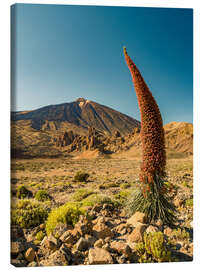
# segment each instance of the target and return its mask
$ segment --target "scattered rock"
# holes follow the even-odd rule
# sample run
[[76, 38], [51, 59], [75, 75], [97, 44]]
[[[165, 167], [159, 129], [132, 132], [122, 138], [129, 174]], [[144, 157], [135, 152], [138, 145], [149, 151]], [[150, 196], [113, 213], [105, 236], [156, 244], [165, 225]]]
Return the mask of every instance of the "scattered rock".
[[32, 248], [28, 248], [26, 252], [25, 251], [25, 256], [26, 260], [30, 262], [34, 261], [35, 257], [35, 250]]
[[38, 263], [34, 261], [31, 262], [26, 266], [31, 267], [37, 267], [38, 265]]
[[147, 223], [147, 218], [146, 214], [145, 214], [141, 212], [135, 212], [127, 221], [127, 223], [133, 225], [135, 228], [137, 223], [138, 222], [143, 223]]
[[178, 199], [178, 198], [174, 200], [174, 205], [177, 207], [181, 207], [182, 206], [184, 201], [180, 199]]
[[92, 229], [95, 236], [95, 237], [105, 239], [103, 238], [110, 237], [112, 238], [114, 234], [112, 230], [104, 223], [98, 222], [100, 223], [95, 224]]
[[89, 264], [93, 265], [94, 264], [113, 264], [113, 260], [112, 257], [108, 251], [102, 248], [97, 248], [97, 247], [95, 248], [91, 248], [89, 251], [88, 257], [89, 261]]
[[172, 237], [173, 231], [170, 227], [166, 227], [164, 230], [164, 234], [170, 237], [171, 235]]
[[120, 254], [123, 254], [129, 256], [131, 253], [131, 249], [128, 244], [127, 244], [123, 242], [117, 241], [113, 241], [110, 246], [111, 248], [112, 249]]
[[11, 242], [11, 253], [12, 255], [16, 255], [21, 252], [25, 250], [25, 245], [21, 242], [16, 242], [18, 241], [15, 242]]
[[11, 240], [14, 241], [18, 241], [20, 239], [24, 238], [24, 233], [22, 228], [17, 226], [11, 226]]
[[50, 255], [49, 258], [46, 259], [41, 261], [40, 262], [39, 266], [64, 266], [68, 265], [71, 259], [71, 253], [69, 249], [64, 245], [62, 245], [61, 248]]
[[77, 230], [80, 234], [81, 235], [90, 234], [92, 230], [92, 226], [93, 226], [92, 222], [85, 217], [84, 216], [80, 216], [80, 218], [78, 222], [78, 223], [75, 224], [75, 230]]
[[119, 225], [115, 227], [115, 231], [120, 234], [123, 235], [125, 235], [127, 233], [131, 233], [132, 231], [131, 225], [126, 223], [121, 223], [123, 224], [119, 224]]
[[88, 249], [90, 245], [90, 242], [86, 239], [82, 237], [81, 237], [76, 244], [76, 246], [77, 250], [82, 251], [84, 251]]
[[159, 230], [157, 227], [150, 225], [149, 225], [146, 230], [147, 233], [156, 232], [160, 231]]
[[11, 259], [11, 264], [15, 266], [16, 267], [26, 267], [27, 266], [27, 262], [25, 260]]
[[70, 245], [72, 245], [77, 241], [77, 237], [74, 236], [71, 230], [67, 230], [69, 231], [64, 232], [60, 238], [61, 241]]
[[99, 239], [94, 243], [94, 247], [96, 247], [101, 248], [105, 243], [103, 239]]
[[45, 246], [49, 249], [53, 251], [57, 250], [57, 249], [59, 246], [59, 242], [51, 233], [47, 239], [46, 239], [44, 243], [45, 243]]
[[144, 232], [147, 228], [147, 225], [146, 224], [138, 223], [137, 221], [136, 226], [130, 235], [129, 235], [127, 240], [130, 242], [139, 242], [143, 240], [143, 236]]

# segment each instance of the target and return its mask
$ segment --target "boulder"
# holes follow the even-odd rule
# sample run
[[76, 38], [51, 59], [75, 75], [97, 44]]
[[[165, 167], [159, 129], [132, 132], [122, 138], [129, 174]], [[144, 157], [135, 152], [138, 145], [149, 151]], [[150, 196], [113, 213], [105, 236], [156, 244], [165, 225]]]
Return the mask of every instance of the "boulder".
[[79, 234], [78, 232], [73, 234], [73, 231], [69, 230], [65, 232], [64, 232], [60, 238], [61, 241], [70, 245], [72, 245], [76, 242], [79, 235]]
[[35, 255], [35, 250], [32, 248], [28, 248], [25, 253], [25, 257], [28, 262], [30, 262], [34, 261], [35, 257], [36, 253]]
[[11, 264], [15, 266], [16, 267], [26, 267], [27, 266], [27, 262], [25, 260], [11, 259]]
[[98, 222], [100, 223], [95, 224], [92, 229], [93, 231], [94, 236], [98, 238], [102, 238], [103, 239], [107, 237], [113, 237], [114, 234], [112, 230], [104, 223]]
[[44, 242], [45, 246], [49, 249], [53, 251], [57, 250], [57, 248], [58, 248], [60, 244], [58, 240], [59, 239], [56, 239], [51, 233], [46, 240]]
[[135, 212], [127, 221], [127, 223], [133, 225], [135, 227], [137, 222], [143, 223], [147, 223], [148, 222], [146, 214], [141, 212]]
[[92, 231], [92, 226], [93, 226], [92, 222], [85, 217], [84, 216], [80, 216], [80, 218], [78, 222], [76, 223], [74, 228], [80, 233], [80, 235], [90, 234]]
[[127, 242], [139, 242], [143, 240], [143, 235], [148, 226], [146, 224], [138, 223], [137, 221], [136, 226], [133, 230], [131, 234], [129, 235], [127, 240], [129, 241]]
[[123, 242], [118, 241], [114, 241], [112, 242], [111, 243], [110, 248], [117, 252], [117, 253], [122, 254], [129, 256], [131, 253], [131, 249], [128, 244], [127, 244]]
[[76, 249], [80, 251], [84, 251], [88, 249], [90, 245], [90, 242], [86, 239], [82, 237], [77, 241], [76, 245]]
[[102, 248], [102, 247], [105, 243], [103, 239], [99, 239], [94, 243], [94, 247]]
[[11, 242], [11, 255], [16, 255], [21, 252], [25, 250], [25, 246], [24, 243], [20, 242], [16, 242], [18, 241], [14, 242]]
[[160, 230], [155, 226], [150, 225], [149, 227], [148, 225], [148, 228], [146, 230], [147, 233], [153, 232], [157, 232]]
[[93, 265], [94, 264], [113, 264], [113, 260], [111, 255], [107, 250], [100, 248], [95, 247], [97, 248], [92, 248], [90, 249], [88, 254], [89, 264]]
[[55, 251], [55, 252], [50, 255], [47, 259], [40, 261], [39, 267], [40, 266], [64, 266], [68, 265], [71, 259], [71, 253], [69, 249], [64, 245], [62, 245], [60, 249]]

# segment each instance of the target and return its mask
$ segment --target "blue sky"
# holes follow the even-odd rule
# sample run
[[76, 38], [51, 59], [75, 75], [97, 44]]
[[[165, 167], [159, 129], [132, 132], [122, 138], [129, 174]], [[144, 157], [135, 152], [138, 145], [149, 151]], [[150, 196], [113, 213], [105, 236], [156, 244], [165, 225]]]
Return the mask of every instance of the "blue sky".
[[124, 60], [122, 48], [125, 45], [129, 54], [139, 69], [158, 103], [165, 124], [172, 121], [180, 121], [193, 122], [193, 9], [146, 8], [124, 7], [76, 6], [60, 5], [44, 5], [18, 4], [12, 7], [12, 87], [12, 110], [27, 110], [34, 109], [48, 105], [69, 102], [73, 101], [79, 97], [83, 97], [113, 108], [121, 112], [140, 120], [140, 115], [137, 100], [129, 71]]

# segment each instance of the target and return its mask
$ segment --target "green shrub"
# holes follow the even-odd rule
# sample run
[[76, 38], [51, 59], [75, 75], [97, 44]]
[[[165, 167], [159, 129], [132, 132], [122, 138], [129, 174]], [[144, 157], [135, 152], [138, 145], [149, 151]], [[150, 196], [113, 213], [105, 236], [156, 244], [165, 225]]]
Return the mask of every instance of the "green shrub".
[[25, 169], [23, 164], [15, 164], [14, 168], [15, 170], [19, 170], [24, 171]]
[[125, 189], [131, 187], [131, 184], [127, 183], [122, 183], [121, 185], [120, 183], [120, 188], [123, 189]]
[[136, 253], [139, 257], [139, 262], [143, 263], [144, 262], [171, 262], [172, 260], [171, 253], [168, 247], [168, 245], [165, 239], [164, 240], [164, 235], [162, 232], [158, 232], [146, 233], [145, 231], [144, 236], [144, 241], [140, 243], [138, 243], [135, 247], [135, 251]]
[[39, 231], [36, 235], [35, 238], [36, 240], [41, 242], [45, 236], [45, 233], [43, 231]]
[[75, 225], [79, 219], [79, 216], [85, 214], [85, 211], [81, 208], [81, 204], [79, 203], [70, 203], [70, 202], [63, 205], [58, 208], [52, 210], [49, 214], [46, 224], [46, 231], [48, 236], [53, 230], [54, 230], [58, 223], [68, 224], [71, 225]]
[[35, 195], [35, 199], [39, 201], [45, 201], [50, 200], [50, 197], [47, 191], [45, 190], [38, 190]]
[[11, 221], [13, 225], [18, 225], [23, 228], [31, 228], [39, 225], [42, 223], [44, 223], [48, 216], [48, 211], [45, 206], [37, 202], [33, 202], [29, 200], [20, 200], [16, 205], [16, 209], [13, 209], [11, 212]]
[[187, 201], [186, 199], [185, 205], [188, 207], [193, 207], [193, 199], [188, 199]]
[[81, 201], [90, 195], [94, 193], [93, 191], [86, 189], [80, 188], [82, 189], [78, 189], [73, 195], [73, 200], [76, 201]]
[[80, 172], [81, 171], [77, 172], [75, 176], [74, 177], [74, 181], [77, 182], [86, 182], [89, 176], [89, 174], [88, 173]]
[[189, 240], [190, 236], [189, 231], [188, 233], [185, 229], [177, 228], [179, 229], [175, 229], [173, 232], [174, 237], [178, 240]]
[[125, 204], [127, 199], [131, 194], [131, 191], [127, 190], [122, 190], [118, 193], [114, 195], [116, 196], [114, 196], [116, 200], [118, 200], [121, 204]]
[[24, 185], [20, 185], [19, 187], [18, 185], [17, 191], [17, 195], [16, 193], [17, 198], [22, 199], [27, 198], [25, 197], [30, 197], [32, 196], [32, 192], [27, 189]]
[[111, 198], [105, 195], [99, 194], [93, 194], [87, 197], [88, 198], [83, 199], [81, 203], [82, 203], [83, 206], [94, 206], [96, 204], [106, 204], [104, 203], [110, 204], [114, 204], [114, 203], [111, 199]]

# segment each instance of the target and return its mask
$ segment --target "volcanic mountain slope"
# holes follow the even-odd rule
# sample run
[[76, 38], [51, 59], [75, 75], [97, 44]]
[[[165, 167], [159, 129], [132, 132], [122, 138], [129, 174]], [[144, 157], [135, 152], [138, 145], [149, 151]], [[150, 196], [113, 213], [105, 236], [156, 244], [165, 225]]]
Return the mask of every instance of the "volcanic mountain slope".
[[[12, 156], [19, 157], [40, 157], [45, 156], [54, 157], [62, 155], [76, 155], [87, 150], [90, 151], [98, 151], [101, 153], [114, 153], [119, 156], [121, 153], [121, 158], [140, 158], [142, 153], [140, 135], [140, 122], [128, 116], [100, 104], [80, 98], [74, 102], [57, 105], [51, 105], [37, 110], [12, 113], [11, 135], [11, 142]], [[179, 122], [173, 122], [164, 126], [166, 147], [168, 157], [176, 158], [193, 154], [193, 125], [189, 123]]]
[[122, 135], [126, 135], [132, 131], [136, 127], [140, 127], [140, 122], [128, 116], [106, 106], [97, 103], [92, 101], [87, 100], [83, 98], [80, 98], [73, 102], [56, 105], [52, 105], [41, 108], [36, 110], [24, 112], [20, 112], [12, 113], [12, 121], [29, 120], [31, 127], [37, 130], [57, 130], [61, 129], [65, 130], [69, 129], [74, 130], [78, 133], [87, 133], [88, 127], [93, 127], [107, 135], [112, 135], [115, 131], [119, 131]]

